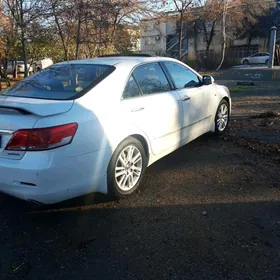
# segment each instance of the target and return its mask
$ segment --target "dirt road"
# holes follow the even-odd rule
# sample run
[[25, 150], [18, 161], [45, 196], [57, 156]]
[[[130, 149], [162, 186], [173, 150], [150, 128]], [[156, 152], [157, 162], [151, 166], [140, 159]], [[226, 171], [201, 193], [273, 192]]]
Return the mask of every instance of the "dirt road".
[[[250, 128], [260, 129], [265, 128], [278, 130], [274, 125], [262, 127], [244, 120], [244, 116], [257, 114], [263, 111], [248, 100], [245, 107], [245, 99], [255, 95], [246, 92], [233, 94], [233, 116], [236, 120], [226, 136], [222, 138], [206, 135], [156, 163], [148, 169], [146, 178], [139, 192], [130, 198], [122, 201], [107, 201], [102, 197], [90, 196], [39, 211], [35, 206], [0, 194], [0, 250], [1, 254], [0, 269], [0, 279], [169, 279], [280, 279], [280, 166], [276, 152], [257, 150], [245, 145], [255, 140], [249, 135], [241, 135]], [[263, 98], [271, 98], [264, 110], [279, 110], [272, 100], [280, 98], [274, 91], [266, 94]], [[262, 123], [264, 119], [254, 119]], [[259, 103], [264, 103], [260, 98]]]

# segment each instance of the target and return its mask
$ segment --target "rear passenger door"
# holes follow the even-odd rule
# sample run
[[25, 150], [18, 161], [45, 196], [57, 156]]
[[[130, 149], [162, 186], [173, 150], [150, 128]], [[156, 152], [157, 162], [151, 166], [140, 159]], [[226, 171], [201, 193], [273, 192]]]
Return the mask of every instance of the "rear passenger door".
[[159, 63], [155, 62], [140, 65], [135, 68], [128, 81], [122, 97], [121, 105], [125, 111], [128, 121], [146, 134], [150, 141], [153, 154], [159, 154], [175, 146], [179, 147], [180, 141], [180, 132], [183, 120], [182, 117], [182, 109], [180, 105], [180, 98], [176, 91], [171, 91], [171, 85]]

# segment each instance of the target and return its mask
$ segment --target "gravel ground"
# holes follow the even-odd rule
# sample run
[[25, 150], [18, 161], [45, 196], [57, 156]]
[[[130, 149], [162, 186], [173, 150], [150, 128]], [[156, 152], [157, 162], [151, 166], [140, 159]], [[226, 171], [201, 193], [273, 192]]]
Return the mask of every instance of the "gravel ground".
[[280, 112], [280, 86], [274, 89], [256, 89], [242, 90], [238, 92], [232, 93], [232, 100], [233, 106], [232, 117], [235, 119], [242, 119], [260, 114], [260, 113], [264, 113], [268, 111]]
[[[150, 167], [141, 188], [138, 193], [127, 199], [119, 201], [108, 201], [102, 195], [93, 195], [67, 202], [44, 209], [38, 208], [34, 205], [0, 194], [0, 250], [1, 254], [0, 269], [0, 279], [173, 279], [280, 279], [280, 165], [277, 159], [277, 151], [265, 152], [261, 149], [252, 149], [246, 143], [254, 141], [253, 134], [242, 135], [250, 129], [252, 133], [258, 130], [263, 134], [262, 126], [258, 126], [264, 119], [245, 120], [244, 118], [268, 110], [278, 110], [279, 100], [278, 94], [271, 90], [261, 97], [259, 92], [255, 97], [251, 92], [235, 93], [233, 97], [233, 121], [228, 134], [222, 138], [206, 135], [164, 158]], [[259, 107], [247, 100], [249, 94], [253, 101], [259, 98]], [[263, 126], [268, 131], [275, 126]], [[263, 140], [263, 145], [270, 144]], [[262, 102], [263, 99], [271, 101]]]

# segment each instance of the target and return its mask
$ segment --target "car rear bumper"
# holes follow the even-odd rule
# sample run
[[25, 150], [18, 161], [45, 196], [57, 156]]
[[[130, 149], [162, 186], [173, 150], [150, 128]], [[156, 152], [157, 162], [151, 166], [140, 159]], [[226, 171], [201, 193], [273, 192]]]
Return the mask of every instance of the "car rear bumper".
[[[100, 151], [74, 157], [61, 161], [54, 161], [50, 158], [42, 156], [36, 153], [37, 160], [28, 159], [28, 154], [21, 160], [13, 160], [0, 158], [0, 192], [25, 200], [34, 201], [45, 204], [51, 204], [83, 195], [93, 192], [98, 192], [107, 193], [106, 178], [106, 172], [108, 164], [109, 152]], [[104, 157], [107, 153], [108, 157]]]

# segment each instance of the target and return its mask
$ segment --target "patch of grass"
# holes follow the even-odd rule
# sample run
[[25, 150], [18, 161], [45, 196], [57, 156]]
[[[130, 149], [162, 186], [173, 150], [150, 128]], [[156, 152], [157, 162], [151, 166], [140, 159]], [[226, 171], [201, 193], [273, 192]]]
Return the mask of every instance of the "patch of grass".
[[277, 83], [273, 84], [266, 84], [248, 85], [237, 85], [229, 88], [231, 92], [240, 92], [248, 90], [280, 90], [280, 83]]
[[230, 87], [230, 92], [234, 92], [232, 93], [236, 92], [239, 92], [245, 90], [252, 89], [252, 86], [247, 86], [243, 85], [245, 86], [240, 85], [236, 85], [238, 86], [235, 86], [231, 88]]

